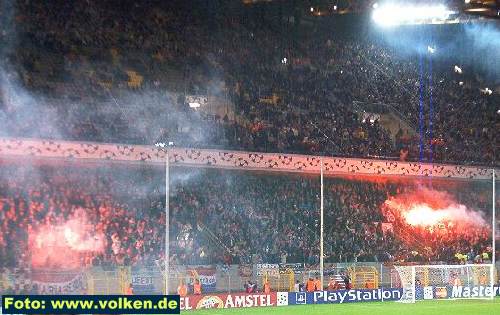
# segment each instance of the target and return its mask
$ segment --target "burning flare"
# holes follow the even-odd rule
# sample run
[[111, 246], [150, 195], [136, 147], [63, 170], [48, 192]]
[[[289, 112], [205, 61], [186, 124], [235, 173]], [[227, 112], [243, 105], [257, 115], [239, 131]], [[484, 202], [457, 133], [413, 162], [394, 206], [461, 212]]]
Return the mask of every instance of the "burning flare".
[[394, 221], [395, 217], [401, 218], [408, 224], [412, 226], [430, 227], [443, 224], [449, 227], [457, 226], [466, 227], [476, 227], [481, 228], [487, 225], [484, 215], [478, 211], [470, 209], [466, 206], [457, 202], [450, 193], [424, 188], [422, 188], [416, 191], [404, 193], [396, 196], [392, 196], [384, 202], [383, 208], [387, 218]]
[[43, 268], [54, 268], [53, 267], [70, 269], [80, 267], [82, 264], [81, 258], [87, 253], [91, 252], [96, 253], [100, 253], [104, 252], [105, 242], [105, 238], [103, 234], [95, 231], [91, 224], [90, 225], [84, 213], [80, 213], [75, 215], [67, 221], [61, 224], [43, 225], [30, 232], [30, 251], [32, 258], [32, 266]]

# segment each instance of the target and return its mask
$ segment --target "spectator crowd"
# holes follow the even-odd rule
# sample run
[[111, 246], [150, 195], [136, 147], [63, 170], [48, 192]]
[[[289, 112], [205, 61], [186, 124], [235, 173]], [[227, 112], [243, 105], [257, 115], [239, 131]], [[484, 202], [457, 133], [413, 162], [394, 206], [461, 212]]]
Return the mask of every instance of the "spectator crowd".
[[[146, 144], [162, 141], [184, 146], [361, 157], [384, 157], [405, 159], [497, 165], [495, 152], [499, 144], [494, 132], [499, 128], [498, 93], [487, 95], [479, 93], [485, 81], [472, 67], [463, 67], [462, 74], [453, 73], [453, 66], [459, 62], [452, 57], [436, 60], [432, 71], [421, 73], [417, 55], [403, 52], [366, 35], [336, 38], [317, 25], [295, 24], [297, 31], [284, 32], [285, 26], [274, 19], [252, 16], [250, 7], [226, 14], [209, 14], [202, 8], [188, 9], [176, 2], [152, 5], [130, 0], [120, 8], [108, 3], [58, 4], [54, 2], [19, 1], [14, 4], [12, 22], [3, 25], [2, 40], [14, 48], [0, 52], [5, 75], [0, 103], [3, 136], [54, 138], [75, 140]], [[353, 104], [384, 104], [410, 127], [390, 132], [375, 118], [362, 117], [363, 108], [354, 108]], [[230, 104], [221, 111], [188, 108], [185, 95], [209, 95]], [[420, 94], [420, 76], [435, 81]], [[424, 102], [422, 131], [419, 130], [421, 97]]]
[[[54, 229], [75, 218], [88, 229], [83, 232], [93, 238], [103, 234], [103, 249], [81, 248], [77, 251], [77, 266], [140, 265], [158, 265], [164, 256], [165, 227], [163, 179], [160, 172], [152, 168], [131, 169], [123, 166], [86, 166], [42, 165], [34, 166], [2, 165], [0, 189], [0, 267], [29, 267], [36, 261], [38, 266], [62, 268], [61, 261], [54, 256], [40, 261], [40, 255], [52, 252], [52, 244], [43, 244], [40, 252], [33, 243], [33, 235], [39, 234], [47, 224]], [[319, 262], [319, 181], [314, 177], [248, 173], [238, 171], [183, 169], [172, 173], [170, 199], [170, 259], [172, 265], [273, 263], [303, 263], [312, 266]], [[382, 205], [388, 197], [417, 189], [422, 184], [409, 181], [381, 183], [329, 177], [325, 182], [325, 262], [377, 261], [381, 262], [410, 261], [426, 262], [437, 261], [456, 262], [456, 254], [475, 256], [485, 253], [491, 256], [491, 235], [487, 227], [466, 234], [453, 228], [442, 230], [421, 230], [385, 217]], [[458, 198], [457, 202], [486, 213], [491, 206], [486, 189], [479, 184], [464, 184], [458, 188], [435, 182], [427, 184], [438, 190], [447, 190]], [[58, 248], [66, 248], [71, 242], [71, 235], [64, 234]], [[66, 249], [65, 263], [71, 260], [70, 250]], [[477, 192], [473, 194], [460, 194], [461, 189]], [[389, 228], [384, 227], [387, 221], [392, 222]], [[85, 223], [80, 215], [85, 212]]]
[[[241, 4], [218, 8], [220, 1], [200, 1], [200, 8], [185, 1], [148, 2], [128, 0], [118, 4], [113, 1], [6, 1], [0, 12], [0, 136], [152, 145], [158, 142], [172, 142], [175, 146], [370, 158], [384, 158], [498, 166], [498, 132], [500, 125], [498, 83], [451, 53], [446, 57], [402, 50], [366, 33], [341, 34], [311, 17], [268, 15]], [[67, 161], [24, 165], [2, 159], [0, 167], [0, 276], [3, 268], [29, 268], [34, 265], [60, 269], [70, 262], [80, 266], [161, 266], [165, 256], [165, 193], [163, 171], [144, 165], [79, 164]], [[320, 186], [318, 178], [308, 175], [287, 175], [214, 169], [204, 170], [174, 168], [171, 175], [169, 237], [170, 265], [288, 263], [300, 262], [312, 267], [319, 263]], [[481, 183], [422, 182], [339, 178], [325, 179], [325, 262], [483, 262], [491, 259], [491, 235], [487, 227], [464, 233], [455, 228], [421, 229], [386, 217], [382, 206], [388, 198], [426, 186], [452, 194], [460, 203], [487, 214], [492, 199], [484, 194], [492, 190]], [[33, 235], [81, 218], [85, 218], [84, 238], [100, 240], [103, 247], [69, 251], [71, 231], [57, 248], [37, 247]], [[208, 103], [192, 109], [187, 96], [205, 96]], [[64, 261], [50, 255], [58, 252], [66, 254]], [[485, 92], [486, 85], [496, 91]], [[387, 123], [389, 113], [395, 121]]]

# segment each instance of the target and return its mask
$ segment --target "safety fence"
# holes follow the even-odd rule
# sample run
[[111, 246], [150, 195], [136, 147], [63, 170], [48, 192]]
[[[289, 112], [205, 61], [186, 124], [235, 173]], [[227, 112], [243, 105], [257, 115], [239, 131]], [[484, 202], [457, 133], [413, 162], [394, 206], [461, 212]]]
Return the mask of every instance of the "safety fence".
[[[22, 292], [27, 293], [34, 292], [42, 294], [124, 294], [129, 288], [133, 289], [134, 294], [161, 294], [165, 292], [165, 280], [164, 273], [160, 266], [123, 267], [95, 267], [82, 270], [34, 270], [4, 269], [0, 276], [0, 293], [5, 294]], [[297, 285], [306, 283], [311, 279], [316, 282], [320, 279], [319, 266], [307, 266], [303, 264], [285, 263], [287, 264], [257, 264], [221, 265], [171, 266], [168, 279], [168, 293], [177, 293], [178, 288], [184, 284], [188, 294], [193, 292], [193, 285], [197, 280], [201, 285], [202, 293], [231, 293], [244, 292], [251, 286], [255, 287], [249, 291], [258, 292], [264, 291], [264, 284], [268, 282], [270, 291], [277, 292], [290, 292], [297, 291]], [[351, 289], [363, 289], [396, 288], [401, 286], [392, 264], [374, 263], [340, 263], [338, 264], [325, 264], [324, 271], [324, 281], [321, 289], [333, 288], [338, 289], [345, 289], [347, 284]], [[496, 275], [493, 283], [497, 283]]]

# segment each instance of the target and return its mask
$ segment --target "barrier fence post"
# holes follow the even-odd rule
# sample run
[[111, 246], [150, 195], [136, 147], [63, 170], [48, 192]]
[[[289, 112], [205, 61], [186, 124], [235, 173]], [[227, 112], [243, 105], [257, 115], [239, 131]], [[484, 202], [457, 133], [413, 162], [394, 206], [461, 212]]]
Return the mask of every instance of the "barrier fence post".
[[492, 264], [495, 265], [496, 261], [496, 203], [496, 197], [495, 180], [496, 182], [495, 173], [495, 169], [493, 169], [492, 172], [492, 204], [492, 255]]
[[493, 285], [491, 286], [495, 285], [495, 280], [496, 258], [496, 203], [496, 195], [495, 180], [496, 182], [495, 173], [495, 169], [493, 169], [492, 172], [492, 256], [491, 258], [492, 266], [490, 269], [490, 283]]
[[324, 195], [323, 174], [323, 158], [321, 158], [321, 164], [320, 162], [321, 168], [320, 174], [321, 188], [320, 213], [320, 268], [320, 276], [321, 286], [322, 286], [321, 290], [323, 290], [324, 286], [324, 251], [323, 237], [324, 229]]

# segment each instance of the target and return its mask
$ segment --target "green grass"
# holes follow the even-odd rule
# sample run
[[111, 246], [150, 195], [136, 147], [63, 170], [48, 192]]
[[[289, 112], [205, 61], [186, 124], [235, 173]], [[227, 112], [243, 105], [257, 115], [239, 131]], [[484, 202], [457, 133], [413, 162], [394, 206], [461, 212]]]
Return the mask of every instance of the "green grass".
[[227, 315], [231, 314], [244, 315], [300, 315], [304, 314], [309, 315], [321, 315], [325, 314], [344, 315], [449, 315], [500, 315], [500, 298], [493, 300], [445, 300], [421, 301], [414, 304], [407, 304], [392, 302], [357, 303], [341, 304], [306, 305], [282, 307], [252, 308], [224, 309], [199, 310], [182, 312], [186, 314], [201, 315]]

